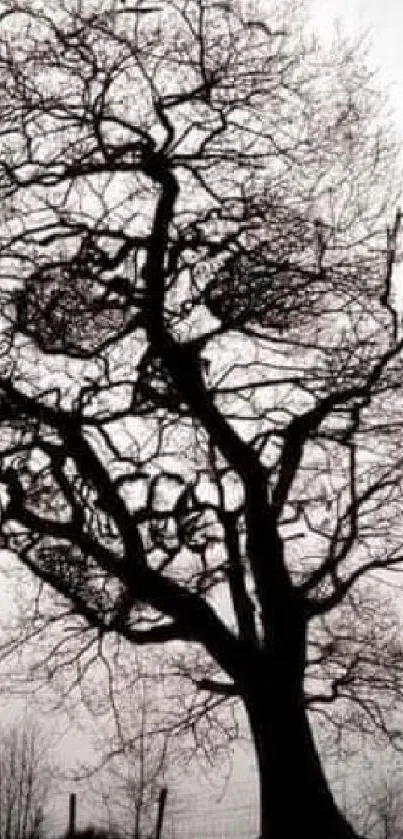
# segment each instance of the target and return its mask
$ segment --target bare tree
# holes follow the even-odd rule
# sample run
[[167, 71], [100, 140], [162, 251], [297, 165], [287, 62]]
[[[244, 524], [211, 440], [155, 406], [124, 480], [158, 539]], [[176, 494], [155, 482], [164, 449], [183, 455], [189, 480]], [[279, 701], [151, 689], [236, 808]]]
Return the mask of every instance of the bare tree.
[[114, 715], [114, 726], [110, 726], [97, 733], [95, 746], [102, 751], [102, 767], [92, 768], [91, 775], [96, 778], [97, 788], [102, 780], [105, 787], [104, 801], [108, 814], [110, 828], [119, 823], [119, 834], [135, 839], [141, 839], [153, 835], [156, 821], [159, 796], [164, 785], [170, 736], [163, 730], [158, 734], [158, 726], [164, 719], [164, 708], [156, 709], [154, 680], [147, 679], [141, 672], [141, 663], [137, 661], [136, 687], [127, 694], [128, 682], [125, 682], [125, 696], [119, 698], [114, 677], [111, 699]]
[[42, 834], [44, 815], [44, 809], [50, 787], [51, 774], [43, 736], [37, 727], [31, 723], [22, 721], [21, 723], [13, 723], [8, 726], [3, 724], [0, 736], [0, 832], [3, 839], [38, 839]]
[[[349, 681], [327, 668], [341, 612], [354, 622], [365, 601], [364, 575], [398, 569], [402, 562], [401, 342], [393, 299], [393, 269], [396, 262], [400, 215], [389, 218], [395, 176], [392, 131], [382, 131], [380, 98], [354, 47], [337, 43], [331, 55], [322, 54], [300, 26], [295, 3], [258, 15], [257, 4], [180, 0], [130, 4], [112, 0], [35, 2], [0, 0], [0, 139], [2, 366], [0, 382], [2, 545], [54, 592], [52, 625], [63, 617], [66, 632], [52, 644], [56, 663], [64, 644], [81, 677], [108, 641], [179, 649], [205, 715], [213, 702], [241, 700], [248, 718], [260, 773], [262, 839], [291, 839], [296, 829], [312, 838], [344, 839], [356, 835], [336, 806], [319, 759], [307, 713], [304, 683], [308, 664], [327, 677], [332, 701]], [[352, 649], [338, 631], [337, 662]], [[318, 638], [322, 645], [307, 662]]]

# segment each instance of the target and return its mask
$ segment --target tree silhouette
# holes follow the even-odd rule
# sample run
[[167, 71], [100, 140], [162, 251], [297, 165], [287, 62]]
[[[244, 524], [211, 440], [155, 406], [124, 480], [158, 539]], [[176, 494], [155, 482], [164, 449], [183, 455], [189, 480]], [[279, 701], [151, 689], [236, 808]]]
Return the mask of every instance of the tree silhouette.
[[393, 195], [395, 145], [380, 124], [381, 100], [355, 50], [336, 42], [333, 54], [323, 55], [301, 29], [295, 4], [258, 16], [253, 4], [166, 0], [150, 5], [94, 0], [87, 3], [2, 0], [0, 47], [0, 262], [2, 317], [0, 394], [2, 510], [2, 545], [57, 594], [55, 605], [88, 622], [99, 645], [110, 635], [132, 644], [187, 648], [190, 669], [195, 649], [205, 651], [205, 673], [193, 672], [201, 696], [239, 697], [247, 713], [260, 773], [262, 838], [291, 839], [297, 828], [312, 838], [344, 839], [356, 835], [336, 806], [320, 763], [307, 714], [304, 681], [308, 664], [331, 685], [321, 700], [336, 700], [346, 683], [331, 656], [351, 661], [351, 647], [337, 631], [337, 615], [363, 607], [362, 576], [399, 567], [402, 558], [401, 491], [401, 343], [392, 293], [400, 215], [386, 227]]

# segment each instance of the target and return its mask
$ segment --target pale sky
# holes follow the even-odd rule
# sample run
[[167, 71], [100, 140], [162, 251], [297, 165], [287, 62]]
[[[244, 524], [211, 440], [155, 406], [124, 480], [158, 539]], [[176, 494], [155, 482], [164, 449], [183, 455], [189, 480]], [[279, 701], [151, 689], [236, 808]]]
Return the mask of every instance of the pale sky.
[[380, 83], [389, 89], [398, 129], [401, 125], [401, 132], [403, 140], [403, 3], [399, 0], [311, 0], [312, 11], [320, 34], [327, 36], [333, 24], [338, 20], [348, 33], [369, 32], [373, 65], [379, 69]]

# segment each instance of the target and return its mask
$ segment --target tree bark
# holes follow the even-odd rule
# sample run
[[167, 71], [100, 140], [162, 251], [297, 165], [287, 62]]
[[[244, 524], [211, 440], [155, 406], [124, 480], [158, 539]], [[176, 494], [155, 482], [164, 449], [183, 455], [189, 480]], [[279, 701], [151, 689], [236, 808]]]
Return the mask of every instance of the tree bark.
[[303, 702], [303, 696], [283, 689], [277, 685], [272, 689], [260, 679], [244, 699], [256, 752], [260, 783], [260, 808], [261, 830], [260, 839], [295, 839], [299, 836], [305, 836], [309, 839], [359, 839], [357, 835], [336, 805], [322, 769]]

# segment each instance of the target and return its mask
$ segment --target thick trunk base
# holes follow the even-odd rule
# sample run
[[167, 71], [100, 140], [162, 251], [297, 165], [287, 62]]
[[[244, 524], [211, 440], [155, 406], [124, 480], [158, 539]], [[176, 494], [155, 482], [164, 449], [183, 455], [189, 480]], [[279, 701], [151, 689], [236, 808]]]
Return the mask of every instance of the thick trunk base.
[[297, 839], [302, 836], [312, 839], [360, 839], [336, 805], [322, 769], [303, 704], [302, 698], [292, 702], [289, 695], [275, 700], [265, 694], [245, 701], [255, 746], [260, 779], [261, 839]]

